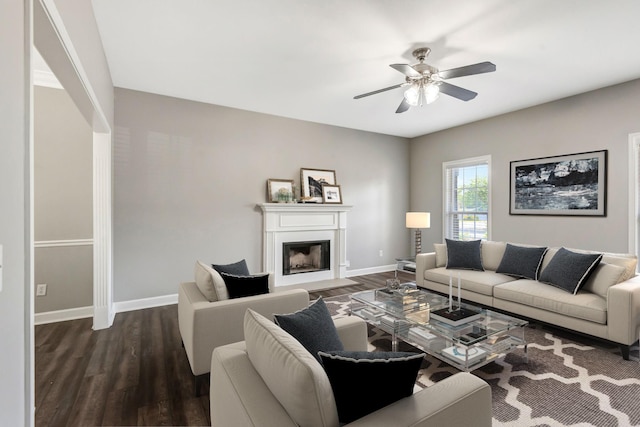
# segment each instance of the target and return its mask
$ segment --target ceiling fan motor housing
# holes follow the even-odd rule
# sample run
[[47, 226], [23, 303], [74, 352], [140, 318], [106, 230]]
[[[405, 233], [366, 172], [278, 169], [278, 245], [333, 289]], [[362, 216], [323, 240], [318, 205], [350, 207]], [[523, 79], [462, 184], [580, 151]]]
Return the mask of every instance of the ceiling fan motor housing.
[[415, 58], [421, 62], [423, 62], [427, 56], [428, 56], [431, 51], [431, 49], [427, 47], [422, 47], [424, 48], [418, 48], [413, 51], [412, 54]]

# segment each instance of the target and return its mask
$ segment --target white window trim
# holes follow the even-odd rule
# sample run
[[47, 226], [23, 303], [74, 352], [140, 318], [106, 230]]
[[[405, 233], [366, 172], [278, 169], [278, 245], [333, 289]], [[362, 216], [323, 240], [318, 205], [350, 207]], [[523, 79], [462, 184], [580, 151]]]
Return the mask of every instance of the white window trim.
[[444, 242], [446, 237], [446, 203], [447, 193], [446, 189], [447, 181], [446, 177], [447, 169], [453, 167], [457, 167], [457, 168], [486, 162], [488, 169], [487, 179], [489, 192], [488, 190], [487, 227], [487, 240], [491, 240], [492, 232], [492, 180], [491, 178], [492, 174], [491, 155], [475, 157], [445, 162], [442, 165], [442, 181], [443, 185], [442, 192], [442, 216], [443, 220], [442, 227], [442, 242]]
[[638, 207], [638, 193], [640, 189], [638, 180], [640, 179], [639, 163], [640, 157], [640, 132], [629, 134], [629, 169], [629, 195], [628, 199], [629, 201], [628, 226], [629, 232], [628, 249], [629, 253], [635, 254], [639, 253], [639, 242], [637, 237], [640, 230], [640, 211]]

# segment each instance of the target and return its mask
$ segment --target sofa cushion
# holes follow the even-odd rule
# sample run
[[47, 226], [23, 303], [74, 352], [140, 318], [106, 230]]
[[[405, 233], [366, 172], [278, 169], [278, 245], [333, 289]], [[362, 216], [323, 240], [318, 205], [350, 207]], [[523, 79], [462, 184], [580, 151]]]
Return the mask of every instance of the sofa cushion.
[[339, 337], [334, 323], [323, 299], [319, 298], [308, 307], [291, 314], [278, 314], [274, 315], [275, 322], [281, 327], [295, 338], [315, 357], [320, 361], [318, 354], [319, 351], [323, 351], [344, 350], [343, 345]]
[[447, 248], [446, 244], [442, 243], [438, 243], [434, 244], [434, 249], [436, 260], [436, 267], [445, 267], [447, 263]]
[[496, 271], [497, 273], [501, 273], [517, 277], [537, 280], [544, 255], [547, 250], [547, 247], [530, 247], [518, 246], [507, 243], [503, 257]]
[[320, 352], [320, 357], [332, 387], [340, 423], [349, 423], [405, 397], [412, 395], [415, 382], [424, 357], [424, 353], [396, 352], [362, 352], [337, 351], [333, 352]]
[[[607, 307], [606, 300], [600, 296], [590, 292], [581, 291], [573, 295], [559, 288], [537, 281], [526, 279], [521, 279], [494, 286], [494, 298], [512, 302], [572, 317], [602, 324], [607, 324]], [[537, 319], [544, 322], [544, 317]]]
[[465, 269], [483, 271], [480, 248], [481, 244], [481, 240], [468, 241], [464, 241], [445, 239], [447, 250], [447, 269]]
[[[616, 253], [610, 253], [604, 252], [601, 262], [620, 266], [624, 268], [625, 270], [624, 274], [620, 277], [619, 282], [625, 281], [635, 276], [636, 274], [637, 256], [632, 254]], [[560, 248], [556, 247], [557, 248], [550, 248], [544, 258], [542, 266], [543, 271]], [[569, 248], [565, 248], [573, 252], [588, 254], [597, 254], [601, 252]]]
[[258, 275], [240, 276], [224, 273], [220, 274], [223, 279], [228, 292], [229, 297], [231, 299], [263, 294], [269, 293], [269, 273]]
[[225, 284], [223, 279], [217, 271], [198, 260], [195, 264], [194, 271], [195, 281], [198, 288], [208, 301], [212, 302], [227, 298], [220, 298], [217, 291], [220, 287], [225, 288], [225, 293], [226, 291]]
[[623, 267], [625, 270], [619, 279], [618, 283], [625, 281], [635, 276], [636, 276], [637, 256], [632, 254], [621, 254], [603, 253], [602, 262]]
[[[486, 241], [481, 241], [481, 256], [482, 264], [485, 270], [496, 270], [503, 256], [506, 246], [506, 242]], [[436, 260], [436, 267], [445, 267], [447, 264], [447, 245], [443, 243], [434, 243], [434, 249]]]
[[588, 279], [582, 288], [582, 290], [594, 293], [606, 299], [609, 287], [619, 283], [625, 272], [625, 268], [621, 266], [600, 262], [600, 263], [589, 277]]
[[[249, 276], [250, 274], [245, 260], [244, 259], [237, 262], [228, 264], [212, 264], [212, 268], [219, 274], [224, 273], [230, 274], [238, 276]], [[218, 299], [219, 300], [226, 300], [230, 298], [224, 279], [220, 275], [221, 281], [214, 281], [214, 283]]]
[[603, 255], [601, 254], [586, 254], [573, 252], [564, 248], [560, 248], [540, 275], [539, 280], [562, 289], [575, 295], [583, 284], [585, 283], [589, 276], [598, 265]]
[[213, 268], [220, 273], [224, 273], [231, 274], [239, 276], [246, 276], [250, 275], [245, 259], [232, 263], [228, 264], [212, 264]]
[[[488, 270], [483, 271], [460, 270], [461, 284], [462, 289], [493, 297], [493, 287], [499, 284], [516, 280], [515, 278], [507, 275], [501, 274]], [[442, 267], [424, 271], [424, 279], [441, 284], [448, 285], [451, 276], [454, 288], [457, 288], [457, 281], [458, 271], [452, 278], [452, 271]]]
[[485, 270], [489, 270], [496, 271], [503, 257], [507, 245], [505, 242], [487, 241], [482, 241], [481, 246], [481, 251], [482, 263]]
[[277, 325], [251, 309], [247, 309], [244, 319], [244, 331], [247, 353], [252, 364], [271, 392], [285, 409], [297, 425], [306, 426], [338, 426], [338, 418], [336, 406], [330, 382], [322, 366], [297, 340]]

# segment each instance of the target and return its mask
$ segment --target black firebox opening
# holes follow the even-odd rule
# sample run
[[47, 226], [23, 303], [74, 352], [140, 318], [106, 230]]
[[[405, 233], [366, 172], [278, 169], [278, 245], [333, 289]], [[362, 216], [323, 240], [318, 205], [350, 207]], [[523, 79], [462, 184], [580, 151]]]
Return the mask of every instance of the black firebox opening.
[[283, 275], [287, 275], [321, 271], [330, 269], [330, 241], [327, 240], [323, 241], [289, 242], [283, 243]]

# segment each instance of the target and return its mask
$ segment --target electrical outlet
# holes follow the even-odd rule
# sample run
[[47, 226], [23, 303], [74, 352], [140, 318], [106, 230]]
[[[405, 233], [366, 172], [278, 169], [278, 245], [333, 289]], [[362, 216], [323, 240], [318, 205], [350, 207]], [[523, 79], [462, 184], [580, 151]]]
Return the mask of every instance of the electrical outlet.
[[382, 257], [383, 257], [383, 251], [381, 248], [379, 251], [379, 256]]
[[47, 284], [39, 284], [37, 285], [36, 296], [45, 296], [47, 292]]

